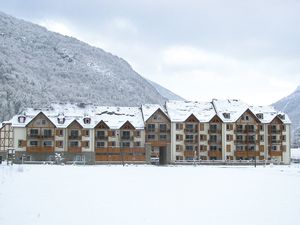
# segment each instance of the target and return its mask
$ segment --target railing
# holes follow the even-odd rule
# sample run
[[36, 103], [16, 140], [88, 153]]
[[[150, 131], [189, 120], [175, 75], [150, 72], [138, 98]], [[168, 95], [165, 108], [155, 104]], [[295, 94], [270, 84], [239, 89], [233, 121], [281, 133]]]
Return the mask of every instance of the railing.
[[221, 134], [222, 132], [222, 130], [220, 129], [209, 129], [208, 132], [210, 134]]
[[196, 133], [199, 131], [196, 129], [184, 129], [184, 132], [187, 133]]
[[76, 140], [81, 139], [81, 135], [69, 135], [68, 139], [69, 137], [69, 139]]
[[68, 152], [73, 153], [78, 153], [82, 152], [82, 148], [80, 147], [68, 147]]
[[29, 146], [31, 147], [27, 147], [26, 150], [27, 152], [32, 153], [53, 153], [54, 151], [54, 147], [52, 146]]
[[259, 151], [249, 150], [241, 151], [243, 150], [236, 150], [234, 153], [235, 156], [238, 157], [255, 157], [260, 155], [260, 152]]
[[269, 150], [268, 152], [269, 156], [282, 156], [283, 151], [279, 150]]
[[208, 152], [208, 156], [211, 157], [216, 157], [221, 158], [222, 156], [222, 151], [216, 150], [209, 150]]
[[221, 145], [222, 143], [222, 141], [218, 140], [208, 140], [208, 144], [211, 145], [212, 144]]
[[275, 130], [271, 130], [273, 129], [269, 130], [269, 133], [274, 134], [279, 134], [283, 131], [277, 129]]
[[197, 139], [187, 139], [183, 142], [186, 144], [197, 144], [198, 143]]
[[102, 136], [96, 136], [95, 139], [100, 140], [108, 140], [108, 136], [104, 136], [100, 135]]
[[31, 139], [50, 139], [54, 138], [54, 135], [46, 135], [34, 134], [30, 134], [26, 136], [28, 137], [26, 138]]

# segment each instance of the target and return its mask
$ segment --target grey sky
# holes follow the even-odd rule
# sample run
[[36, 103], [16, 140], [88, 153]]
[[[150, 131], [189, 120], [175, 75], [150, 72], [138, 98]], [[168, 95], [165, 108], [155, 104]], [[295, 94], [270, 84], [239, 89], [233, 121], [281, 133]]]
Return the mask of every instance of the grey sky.
[[75, 37], [119, 56], [128, 61], [136, 71], [145, 77], [157, 82], [185, 98], [191, 100], [205, 101], [214, 98], [239, 98], [251, 104], [271, 104], [293, 91], [300, 83], [300, 28], [300, 0], [281, 0], [247, 1], [231, 0], [227, 1], [217, 0], [198, 1], [194, 0], [154, 0], [150, 1], [132, 0], [103, 1], [99, 0], [21, 0], [0, 0], [2, 11], [11, 15], [43, 25], [52, 30]]

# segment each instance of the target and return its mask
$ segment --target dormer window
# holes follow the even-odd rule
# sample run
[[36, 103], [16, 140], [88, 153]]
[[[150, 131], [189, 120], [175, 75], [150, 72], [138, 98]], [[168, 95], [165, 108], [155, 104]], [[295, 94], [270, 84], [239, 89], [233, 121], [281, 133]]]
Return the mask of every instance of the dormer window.
[[258, 119], [263, 119], [264, 118], [263, 113], [259, 113], [257, 114], [256, 115]]
[[230, 119], [230, 113], [223, 113], [224, 118], [226, 119]]
[[21, 123], [25, 123], [26, 119], [26, 117], [24, 116], [19, 116], [18, 118], [18, 122]]
[[65, 120], [65, 118], [63, 117], [59, 117], [57, 118], [58, 120], [58, 124], [64, 124]]
[[91, 122], [91, 118], [84, 118], [83, 120], [84, 124], [90, 124]]
[[283, 114], [278, 114], [278, 116], [280, 119], [285, 120], [285, 115]]

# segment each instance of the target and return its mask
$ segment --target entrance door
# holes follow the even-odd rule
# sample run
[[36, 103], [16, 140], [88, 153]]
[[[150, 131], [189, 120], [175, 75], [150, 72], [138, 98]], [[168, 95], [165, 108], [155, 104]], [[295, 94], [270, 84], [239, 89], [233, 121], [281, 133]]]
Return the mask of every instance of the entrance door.
[[167, 152], [166, 147], [159, 147], [159, 164], [162, 165], [166, 165], [167, 163]]

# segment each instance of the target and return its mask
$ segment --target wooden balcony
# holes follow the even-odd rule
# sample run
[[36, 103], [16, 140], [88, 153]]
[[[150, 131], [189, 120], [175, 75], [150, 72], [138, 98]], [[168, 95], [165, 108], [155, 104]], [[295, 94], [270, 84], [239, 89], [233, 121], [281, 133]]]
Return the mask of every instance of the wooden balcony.
[[277, 130], [279, 129], [275, 130], [268, 130], [268, 133], [271, 134], [281, 134], [282, 130]]
[[198, 151], [186, 150], [184, 152], [184, 156], [187, 157], [193, 157], [198, 156]]
[[255, 140], [238, 140], [234, 141], [234, 144], [247, 145], [255, 145], [259, 144], [259, 141]]
[[95, 151], [95, 157], [96, 161], [120, 161], [118, 162], [125, 161], [145, 161], [145, 148], [126, 148], [112, 147], [110, 148], [96, 148]]
[[211, 145], [222, 145], [222, 141], [220, 140], [208, 140], [208, 144]]
[[98, 140], [108, 140], [108, 136], [95, 136], [95, 139]]
[[35, 135], [36, 134], [32, 135], [34, 134], [29, 134], [28, 136], [27, 134], [27, 139], [54, 139], [54, 135], [39, 135], [41, 134]]
[[270, 157], [275, 156], [282, 156], [282, 151], [280, 150], [270, 150], [272, 151], [268, 151], [269, 156], [272, 156]]
[[46, 146], [48, 147], [44, 146], [46, 147], [42, 146], [44, 147], [38, 146], [30, 146], [32, 147], [27, 147], [26, 150], [26, 152], [31, 153], [53, 153], [54, 151], [54, 147], [50, 147]]
[[163, 140], [165, 141], [161, 140], [149, 140], [146, 142], [152, 145], [150, 146], [157, 147], [166, 147], [169, 143], [170, 145], [170, 140]]
[[68, 138], [70, 140], [81, 140], [82, 136], [81, 138], [81, 135], [69, 135]]
[[187, 133], [198, 133], [198, 130], [196, 129], [184, 129], [184, 132]]
[[187, 139], [183, 142], [187, 145], [188, 144], [198, 144], [198, 143], [197, 139], [188, 139], [187, 141]]
[[237, 157], [255, 157], [260, 155], [260, 152], [258, 151], [254, 151], [250, 150], [240, 151], [238, 150], [234, 152], [234, 155]]
[[208, 132], [210, 134], [221, 134], [222, 132], [222, 130], [220, 129], [209, 129]]
[[209, 150], [208, 152], [208, 156], [211, 157], [223, 158], [222, 157], [222, 151], [216, 150]]
[[68, 152], [71, 153], [78, 153], [82, 152], [82, 148], [80, 147], [68, 147]]

